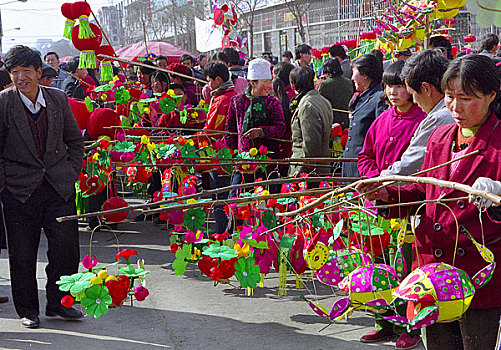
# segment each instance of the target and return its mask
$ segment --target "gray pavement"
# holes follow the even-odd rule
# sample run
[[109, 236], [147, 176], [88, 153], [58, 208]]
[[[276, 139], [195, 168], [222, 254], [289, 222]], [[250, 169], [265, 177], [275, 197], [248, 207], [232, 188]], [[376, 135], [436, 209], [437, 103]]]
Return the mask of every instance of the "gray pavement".
[[[332, 289], [317, 282], [307, 282], [303, 290], [296, 290], [293, 275], [288, 280], [287, 296], [279, 296], [277, 274], [270, 274], [265, 281], [265, 288], [256, 288], [253, 296], [246, 296], [243, 290], [226, 285], [214, 286], [213, 282], [201, 274], [196, 267], [189, 265], [183, 277], [175, 276], [171, 266], [174, 256], [169, 250], [169, 240], [167, 232], [146, 222], [136, 223], [119, 224], [118, 230], [120, 247], [135, 248], [152, 274], [147, 276], [147, 285], [151, 294], [145, 302], [134, 302], [134, 307], [126, 306], [110, 310], [109, 314], [97, 319], [87, 317], [81, 321], [67, 322], [62, 320], [46, 318], [43, 313], [45, 309], [45, 292], [46, 240], [42, 238], [38, 268], [39, 292], [41, 315], [41, 328], [33, 330], [26, 329], [21, 326], [11, 301], [0, 305], [0, 349], [160, 349], [268, 349], [313, 349], [394, 349], [394, 342], [367, 344], [359, 343], [360, 336], [371, 330], [373, 325], [372, 319], [364, 313], [356, 312], [346, 321], [342, 321], [319, 333], [326, 321], [315, 314], [299, 296], [300, 291], [307, 295], [316, 295], [319, 301], [329, 309], [335, 299]], [[96, 232], [92, 241], [92, 251], [101, 263], [112, 262], [117, 251], [116, 241], [110, 232]], [[0, 253], [0, 295], [10, 295], [8, 264], [6, 250]], [[85, 225], [81, 223], [81, 256], [88, 254], [90, 233], [83, 229]], [[421, 344], [417, 349], [425, 349]]]

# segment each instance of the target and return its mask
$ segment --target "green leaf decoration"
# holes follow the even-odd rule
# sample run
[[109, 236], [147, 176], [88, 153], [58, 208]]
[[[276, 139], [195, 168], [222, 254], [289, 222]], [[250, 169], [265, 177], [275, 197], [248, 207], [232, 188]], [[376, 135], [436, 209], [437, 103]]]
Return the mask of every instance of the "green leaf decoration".
[[93, 102], [89, 96], [86, 96], [84, 100], [86, 107], [89, 112], [92, 112], [94, 110], [93, 103]]
[[269, 249], [269, 247], [266, 241], [263, 241], [257, 242], [257, 240], [253, 239], [249, 239], [245, 240], [249, 245], [249, 246], [260, 249]]
[[96, 318], [108, 313], [108, 308], [112, 303], [112, 298], [109, 294], [109, 291], [107, 287], [99, 285], [93, 285], [92, 287], [86, 290], [84, 299], [83, 297], [80, 304], [84, 307], [87, 315], [92, 315]]
[[177, 147], [175, 145], [171, 144], [163, 144], [159, 147], [157, 147], [156, 151], [158, 155], [162, 158], [166, 158], [170, 156], [176, 152], [177, 151]]
[[242, 288], [256, 288], [257, 284], [260, 280], [260, 271], [259, 266], [255, 265], [254, 257], [250, 257], [248, 258], [240, 258], [235, 265], [235, 275], [239, 282]]
[[232, 258], [237, 257], [238, 255], [237, 251], [227, 246], [222, 245], [222, 246], [215, 244], [211, 244], [210, 246], [206, 247], [203, 248], [203, 254], [209, 256], [213, 258], [219, 258], [224, 260], [228, 260]]
[[[312, 225], [315, 229], [319, 229], [323, 227], [324, 225], [324, 217], [322, 213], [316, 213], [311, 216], [312, 224]], [[314, 210], [317, 211], [319, 210]]]
[[195, 147], [187, 143], [181, 147], [180, 150], [181, 157], [186, 158], [196, 158], [197, 156], [196, 152], [195, 151]]
[[90, 280], [97, 275], [93, 273], [88, 272], [86, 273], [77, 273], [70, 276], [61, 276], [60, 280], [55, 283], [58, 284], [61, 291], [68, 292], [68, 291], [74, 296], [80, 293], [84, 290], [90, 287]]
[[184, 110], [180, 111], [180, 121], [183, 125], [184, 124], [187, 122], [188, 116], [187, 110]]
[[205, 224], [206, 217], [206, 213], [200, 208], [193, 208], [189, 210], [184, 214], [183, 218], [183, 222], [184, 226], [193, 231], [195, 231], [202, 228], [201, 227]]
[[180, 102], [179, 98], [175, 97], [175, 99], [169, 96], [162, 98], [159, 102], [159, 107], [163, 114], [164, 113], [169, 113], [175, 110], [178, 106]]
[[125, 266], [127, 267], [121, 266], [118, 267], [119, 274], [122, 274], [127, 276], [132, 279], [133, 278], [137, 278], [141, 276], [143, 276], [150, 273], [150, 271], [141, 268], [135, 269], [133, 266], [129, 265]]
[[187, 266], [188, 262], [186, 259], [187, 258], [191, 256], [191, 249], [192, 245], [190, 244], [184, 244], [181, 248], [177, 250], [176, 255], [175, 253], [176, 258], [173, 263], [172, 266], [174, 269], [176, 277], [177, 276], [183, 275]]
[[155, 102], [157, 99], [153, 97], [153, 98], [142, 99], [138, 102], [145, 103]]
[[130, 141], [123, 141], [115, 144], [114, 149], [117, 151], [122, 152], [126, 152], [126, 153], [135, 151], [135, 146], [134, 142]]
[[344, 220], [340, 220], [335, 226], [333, 230], [333, 240], [336, 240], [340, 235], [342, 231], [344, 223]]
[[114, 95], [116, 104], [118, 104], [122, 105], [127, 103], [130, 99], [130, 95], [129, 91], [122, 87], [116, 91]]
[[288, 204], [297, 202], [299, 200], [296, 198], [279, 198], [278, 200], [277, 198], [277, 203], [282, 205], [286, 205]]
[[270, 210], [263, 212], [261, 220], [263, 224], [266, 228], [271, 229], [275, 228], [277, 225], [277, 221], [275, 213]]
[[103, 84], [105, 85], [101, 85], [97, 87], [96, 87], [94, 91], [97, 92], [106, 92], [110, 90], [111, 88], [109, 84]]

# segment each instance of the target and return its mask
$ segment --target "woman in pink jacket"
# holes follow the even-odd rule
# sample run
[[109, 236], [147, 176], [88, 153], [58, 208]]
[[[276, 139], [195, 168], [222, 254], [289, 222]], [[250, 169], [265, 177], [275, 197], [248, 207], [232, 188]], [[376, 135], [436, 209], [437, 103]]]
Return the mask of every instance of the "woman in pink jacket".
[[[481, 188], [486, 181], [499, 184], [501, 177], [501, 127], [500, 80], [493, 60], [481, 55], [468, 55], [452, 61], [442, 80], [446, 106], [450, 111], [455, 123], [438, 127], [432, 133], [429, 139], [422, 169], [428, 169], [477, 150], [479, 153], [428, 172], [423, 175]], [[487, 265], [471, 241], [464, 233], [469, 231], [474, 239], [486, 245], [493, 253], [495, 258], [501, 259], [501, 207], [492, 207], [481, 211], [473, 204], [463, 199], [447, 202], [455, 216], [447, 208], [435, 202], [426, 204], [426, 211], [422, 214], [415, 234], [413, 268], [436, 262], [451, 264], [455, 261], [454, 266], [465, 271], [471, 277]], [[459, 321], [435, 324], [424, 329], [427, 350], [440, 349], [494, 349], [501, 311], [501, 270], [497, 268], [490, 282], [475, 293], [470, 307]], [[465, 193], [458, 190], [423, 184], [414, 183], [400, 187], [388, 186], [367, 195], [367, 200], [379, 200], [389, 203], [407, 202], [465, 197]], [[390, 209], [389, 216], [405, 216], [408, 212], [412, 215], [417, 211], [417, 206], [404, 206]], [[357, 187], [361, 193], [374, 189], [376, 184]], [[499, 195], [499, 186], [493, 186], [493, 192]], [[456, 217], [459, 227], [459, 236], [456, 237]]]
[[420, 107], [414, 103], [412, 97], [407, 91], [405, 84], [400, 78], [400, 74], [406, 61], [398, 61], [394, 63], [384, 72], [382, 81], [384, 89], [384, 97], [392, 107], [386, 110], [376, 119], [367, 132], [362, 150], [358, 155], [358, 168], [361, 176], [372, 177], [379, 176], [380, 172], [386, 169], [396, 161], [398, 161], [409, 145], [413, 134], [418, 125], [427, 116]]

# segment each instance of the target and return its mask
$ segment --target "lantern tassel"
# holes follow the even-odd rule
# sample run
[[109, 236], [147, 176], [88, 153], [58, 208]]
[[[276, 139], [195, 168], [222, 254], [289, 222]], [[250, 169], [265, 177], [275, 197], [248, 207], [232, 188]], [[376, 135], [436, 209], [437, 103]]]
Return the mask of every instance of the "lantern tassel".
[[90, 27], [89, 20], [87, 15], [83, 15], [79, 17], [79, 33], [78, 38], [81, 39], [86, 39], [91, 37], [95, 37], [95, 35]]
[[101, 63], [101, 81], [107, 82], [112, 80], [113, 78], [113, 69], [112, 65], [110, 61], [104, 61], [102, 62]]
[[63, 37], [70, 40], [72, 39], [71, 36], [72, 30], [76, 21], [71, 19], [66, 18], [63, 34]]
[[279, 261], [280, 259], [279, 268], [279, 289], [278, 294], [281, 295], [287, 295], [287, 264], [289, 252], [289, 249], [285, 248], [280, 248], [280, 253], [279, 251], [280, 256]]
[[96, 59], [95, 54], [93, 50], [82, 50], [80, 54], [79, 68], [82, 69], [92, 68], [96, 68]]

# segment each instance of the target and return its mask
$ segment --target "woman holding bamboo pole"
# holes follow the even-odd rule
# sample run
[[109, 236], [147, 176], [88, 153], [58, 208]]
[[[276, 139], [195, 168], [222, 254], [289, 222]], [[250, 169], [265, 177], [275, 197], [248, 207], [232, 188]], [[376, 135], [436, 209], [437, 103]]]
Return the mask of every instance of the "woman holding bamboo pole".
[[[427, 176], [466, 184], [478, 189], [487, 189], [495, 194], [501, 194], [501, 165], [501, 123], [500, 82], [495, 65], [489, 58], [479, 55], [469, 55], [451, 62], [442, 80], [442, 86], [445, 93], [445, 103], [456, 123], [437, 127], [430, 136], [422, 169], [426, 169], [459, 157], [463, 154], [477, 150], [479, 154], [429, 172]], [[501, 255], [500, 225], [501, 211], [499, 207], [484, 208], [492, 203], [485, 202], [477, 203], [482, 210], [463, 200], [447, 203], [454, 214], [445, 206], [438, 203], [428, 203], [415, 233], [413, 268], [431, 263], [440, 262], [451, 264], [472, 276], [486, 265], [469, 238], [463, 233], [468, 232], [477, 240], [484, 243], [498, 259]], [[501, 315], [501, 271], [497, 269], [489, 283], [477, 291], [470, 307], [461, 320], [450, 323], [439, 323], [425, 328], [423, 335], [428, 350], [439, 349], [490, 349], [495, 347], [499, 319]], [[460, 197], [464, 194], [460, 191], [416, 183], [399, 187], [393, 186], [384, 187], [368, 195], [366, 199], [394, 203]], [[390, 208], [388, 216], [395, 217], [416, 214], [416, 206]], [[376, 185], [357, 186], [360, 193], [376, 189]], [[456, 233], [456, 219], [459, 226], [459, 237]]]

